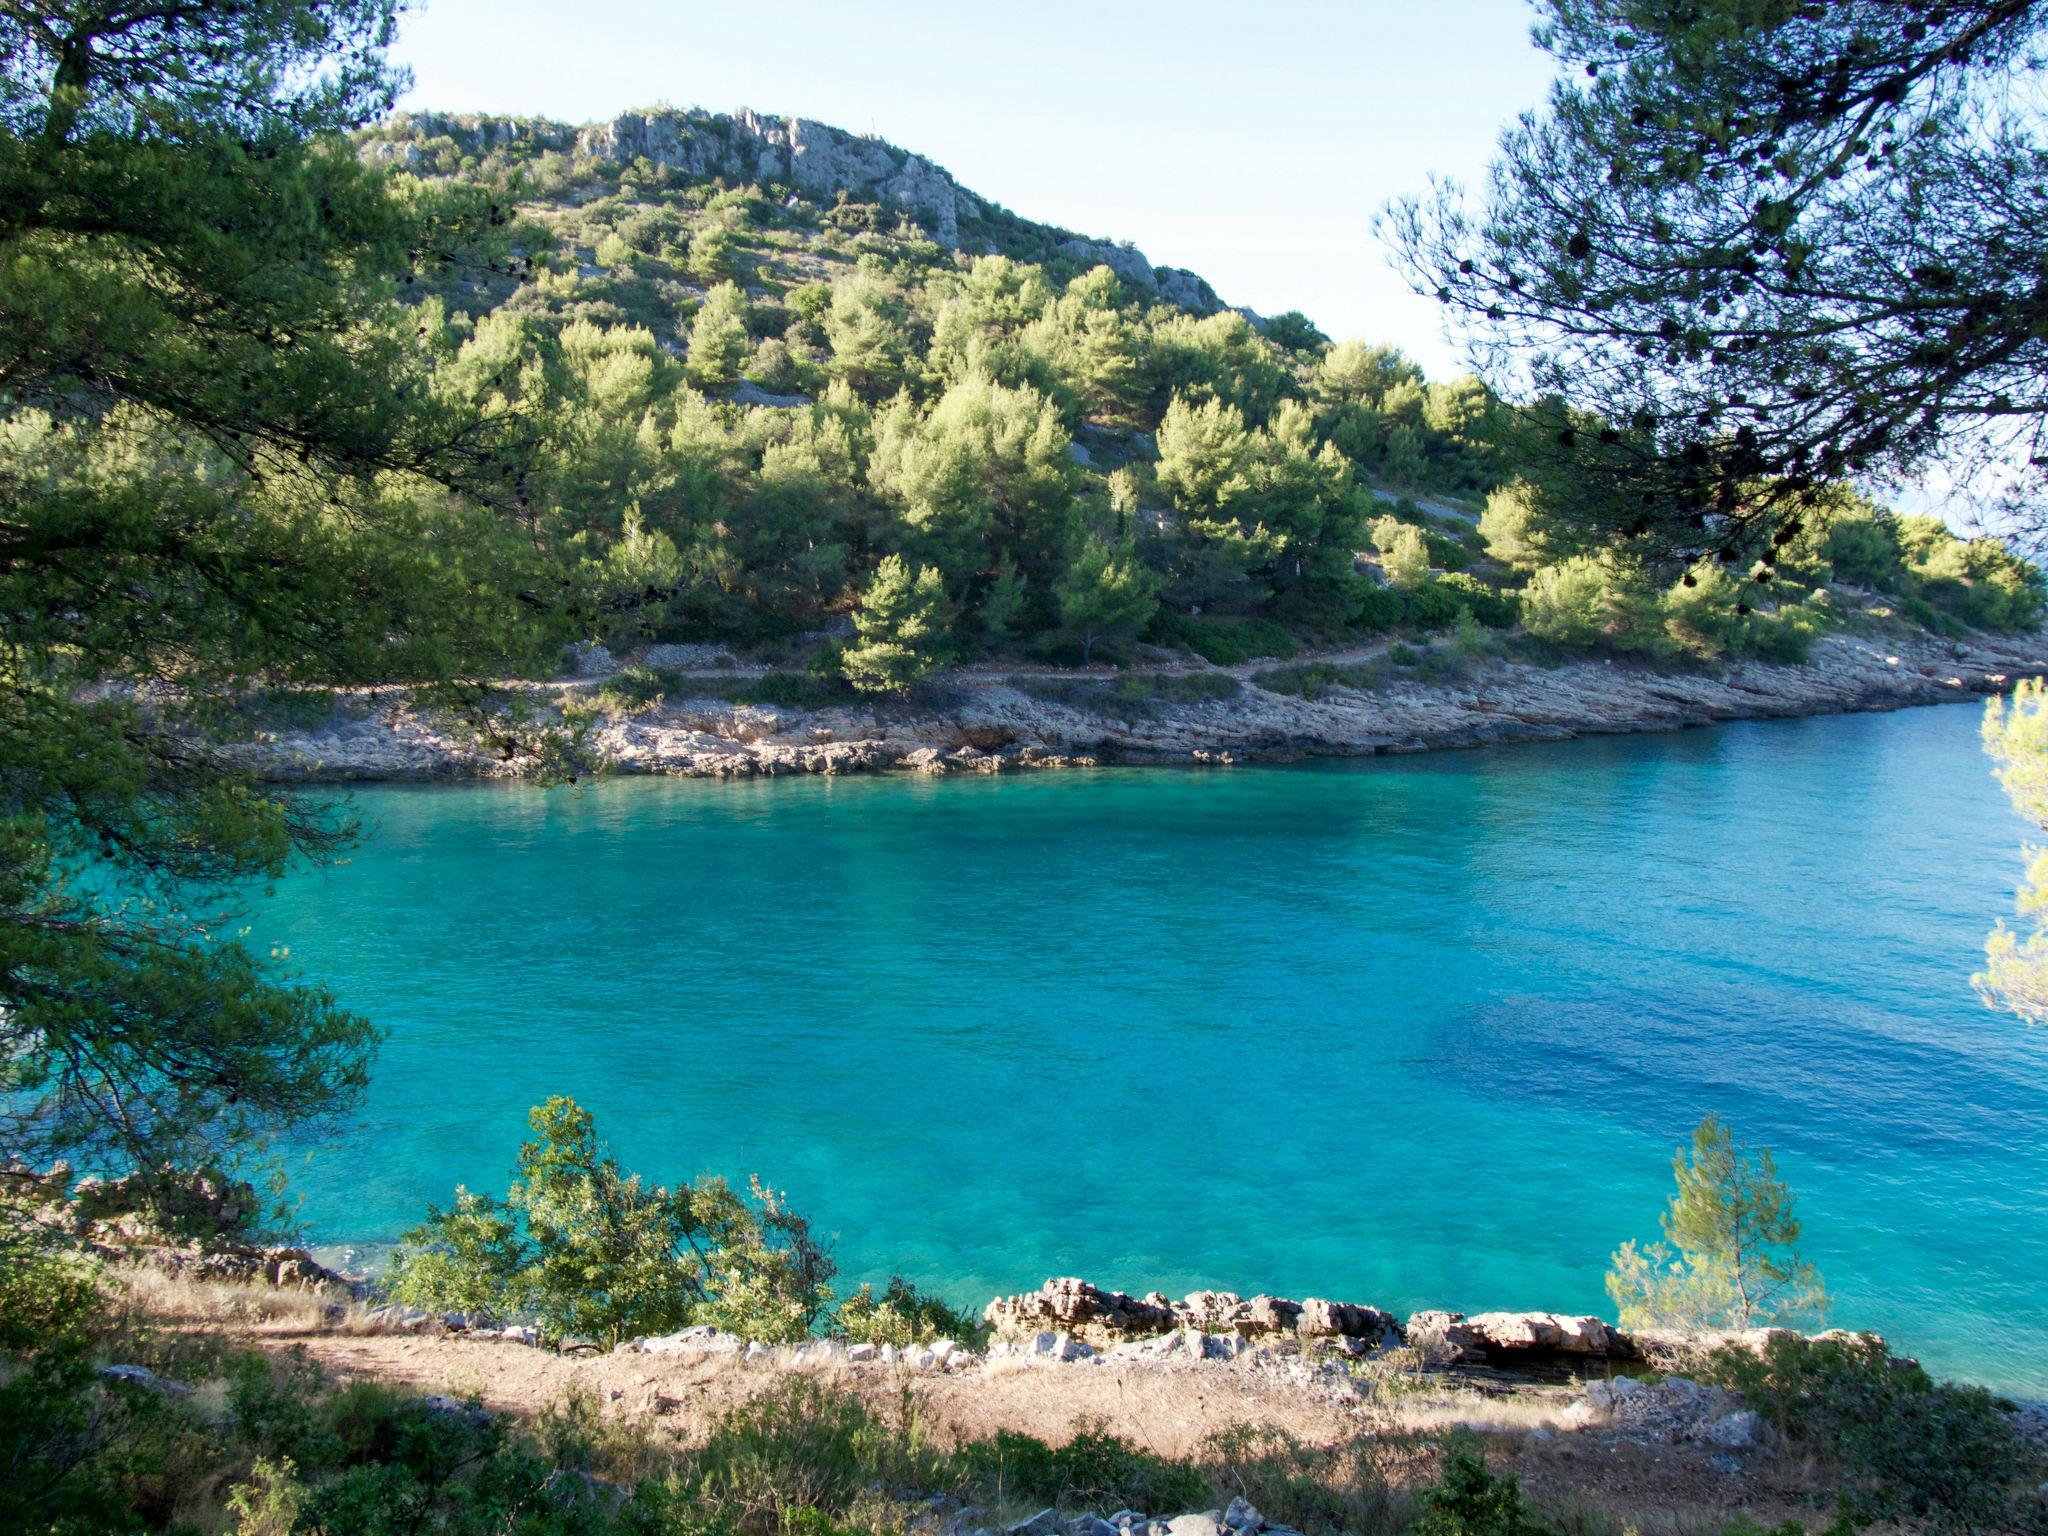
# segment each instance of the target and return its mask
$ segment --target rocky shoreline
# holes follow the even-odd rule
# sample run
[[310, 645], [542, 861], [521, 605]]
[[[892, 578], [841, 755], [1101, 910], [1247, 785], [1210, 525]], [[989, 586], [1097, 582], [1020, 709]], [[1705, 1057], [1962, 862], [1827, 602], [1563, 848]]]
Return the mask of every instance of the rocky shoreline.
[[[1937, 638], [1902, 627], [1865, 625], [1824, 637], [1807, 663], [1658, 667], [1621, 659], [1583, 659], [1552, 665], [1510, 657], [1479, 661], [1455, 679], [1428, 681], [1381, 672], [1368, 684], [1359, 669], [1384, 657], [1378, 650], [1301, 658], [1288, 669], [1321, 666], [1327, 675], [1305, 694], [1269, 687], [1276, 664], [1035, 674], [969, 668], [928, 683], [916, 699], [790, 706], [728, 701], [761, 675], [722, 657], [723, 669], [673, 673], [664, 696], [628, 711], [596, 712], [581, 745], [589, 766], [608, 772], [722, 778], [799, 773], [908, 772], [934, 774], [1122, 764], [1217, 764], [1365, 756], [1683, 728], [1734, 720], [1887, 710], [2000, 692], [2018, 677], [2048, 674], [2048, 636]], [[413, 781], [522, 776], [537, 765], [481, 742], [458, 721], [437, 718], [388, 690], [337, 695], [326, 718], [265, 731], [221, 749], [242, 767], [280, 782]], [[597, 704], [607, 675], [516, 686], [539, 716]]]

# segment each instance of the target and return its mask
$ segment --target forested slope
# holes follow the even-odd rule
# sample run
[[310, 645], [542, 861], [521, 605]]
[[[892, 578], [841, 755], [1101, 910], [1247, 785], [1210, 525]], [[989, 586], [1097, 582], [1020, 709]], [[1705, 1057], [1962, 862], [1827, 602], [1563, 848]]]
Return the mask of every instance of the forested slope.
[[1792, 658], [1844, 611], [1837, 587], [1873, 590], [1929, 627], [2031, 628], [2043, 608], [2041, 579], [1992, 541], [1960, 542], [1928, 519], [1892, 519], [1848, 493], [1755, 565], [1678, 570], [1628, 546], [1592, 547], [1515, 479], [1514, 417], [1475, 379], [1430, 380], [1401, 353], [1357, 339], [1334, 344], [1298, 313], [1267, 319], [1223, 307], [1205, 283], [1126, 248], [1024, 220], [966, 191], [929, 160], [806, 121], [656, 111], [582, 129], [522, 120], [402, 116], [360, 137], [359, 153], [404, 175], [483, 186], [507, 222], [501, 262], [452, 266], [411, 293], [440, 390], [467, 410], [520, 420], [531, 444], [517, 468], [517, 516], [589, 584], [589, 638], [812, 642], [809, 659], [868, 687], [897, 687], [938, 661], [1006, 653], [1069, 661], [1117, 656], [1139, 637], [1229, 659], [1281, 649], [1294, 638], [1525, 621], [1531, 634], [1558, 646]]

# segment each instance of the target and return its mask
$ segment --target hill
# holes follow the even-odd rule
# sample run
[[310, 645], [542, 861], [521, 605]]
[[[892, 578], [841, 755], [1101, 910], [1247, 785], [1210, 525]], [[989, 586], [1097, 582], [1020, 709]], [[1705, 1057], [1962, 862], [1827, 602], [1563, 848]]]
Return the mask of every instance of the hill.
[[1222, 662], [1456, 627], [1518, 630], [1544, 650], [1669, 658], [1794, 660], [1865, 607], [1946, 634], [2033, 629], [2048, 603], [2042, 576], [1993, 539], [1960, 540], [1932, 519], [1897, 519], [1841, 488], [1794, 533], [1745, 557], [1681, 570], [1653, 549], [1575, 529], [1518, 484], [1513, 446], [1520, 416], [1473, 378], [1434, 382], [1398, 351], [1359, 340], [1334, 343], [1297, 312], [1266, 319], [1225, 307], [1202, 279], [1125, 246], [1019, 218], [915, 153], [802, 119], [660, 109], [579, 127], [539, 120], [409, 114], [359, 136], [361, 158], [487, 201], [503, 232], [496, 261], [448, 264], [407, 287], [433, 389], [460, 411], [514, 428], [520, 522], [586, 595], [587, 639], [613, 648], [715, 639], [876, 692], [897, 691], [939, 664], [1006, 657], [1062, 665], [1129, 658], [1140, 641]]

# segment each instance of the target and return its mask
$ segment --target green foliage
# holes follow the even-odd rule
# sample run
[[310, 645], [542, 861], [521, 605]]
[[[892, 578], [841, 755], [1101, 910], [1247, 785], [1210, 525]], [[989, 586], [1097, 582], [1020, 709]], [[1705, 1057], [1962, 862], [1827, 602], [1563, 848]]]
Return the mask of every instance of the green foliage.
[[1405, 592], [1405, 622], [1417, 630], [1434, 631], [1455, 624], [1468, 610], [1463, 591], [1435, 578], [1426, 578]]
[[1327, 1531], [1389, 1536], [1408, 1531], [1412, 1522], [1408, 1499], [1391, 1489], [1378, 1460], [1376, 1442], [1368, 1435], [1322, 1445], [1307, 1445], [1275, 1427], [1246, 1425], [1215, 1433], [1202, 1445], [1199, 1460], [1220, 1500], [1243, 1496], [1271, 1523], [1309, 1532]]
[[845, 649], [840, 660], [845, 677], [856, 688], [864, 692], [900, 691], [935, 665], [943, 635], [946, 598], [938, 570], [921, 566], [913, 573], [898, 556], [885, 557], [862, 596], [861, 608], [855, 613], [856, 643]]
[[752, 1339], [787, 1340], [806, 1335], [830, 1301], [831, 1261], [810, 1234], [809, 1224], [754, 1180], [751, 1201], [715, 1177], [669, 1189], [623, 1173], [598, 1143], [590, 1114], [558, 1096], [535, 1108], [529, 1118], [536, 1138], [521, 1145], [517, 1177], [503, 1201], [458, 1189], [455, 1204], [407, 1234], [393, 1260], [388, 1288], [396, 1299], [425, 1308], [492, 1316], [531, 1315], [548, 1335], [614, 1343], [623, 1336], [661, 1333], [694, 1323], [712, 1324]]
[[738, 1536], [826, 1536], [873, 1505], [876, 1489], [944, 1489], [957, 1484], [958, 1474], [931, 1445], [922, 1422], [907, 1399], [894, 1416], [852, 1389], [796, 1375], [783, 1377], [770, 1388], [715, 1419], [702, 1445], [686, 1451], [666, 1477], [639, 1490], [655, 1530], [675, 1528], [734, 1532]]
[[321, 809], [254, 784], [191, 742], [220, 727], [251, 679], [288, 689], [368, 682], [432, 684], [526, 666], [549, 639], [529, 615], [550, 609], [563, 586], [488, 502], [524, 438], [518, 422], [477, 419], [435, 386], [439, 314], [399, 308], [398, 286], [492, 254], [502, 236], [487, 198], [391, 181], [361, 165], [335, 135], [388, 104], [395, 81], [380, 54], [393, 7], [378, 0], [268, 0], [248, 7], [34, 7], [0, 19], [1, 262], [8, 299], [0, 319], [0, 602], [7, 638], [0, 739], [0, 1142], [29, 1157], [64, 1149], [113, 1167], [196, 1163], [346, 1107], [362, 1086], [376, 1036], [369, 1025], [229, 938], [238, 901], [296, 859], [331, 855], [348, 829]]
[[1428, 582], [1431, 575], [1431, 562], [1423, 530], [1392, 516], [1379, 518], [1373, 525], [1372, 536], [1376, 548], [1381, 552], [1383, 568], [1391, 585], [1404, 593], [1409, 593]]
[[1416, 1536], [1545, 1536], [1546, 1528], [1525, 1506], [1516, 1476], [1496, 1477], [1489, 1469], [1482, 1453], [1466, 1440], [1451, 1444], [1441, 1482], [1419, 1494], [1423, 1512], [1413, 1528]]
[[922, 1292], [901, 1276], [895, 1276], [878, 1298], [870, 1283], [864, 1283], [841, 1301], [836, 1316], [837, 1332], [851, 1341], [893, 1345], [900, 1348], [947, 1339], [973, 1348], [988, 1334], [986, 1324], [953, 1308], [938, 1297]]
[[1314, 662], [1267, 669], [1254, 675], [1252, 680], [1256, 686], [1272, 692], [1312, 699], [1324, 697], [1333, 690], [1378, 691], [1388, 680], [1387, 664], [1371, 662], [1347, 665], [1324, 662]]
[[[1914, 482], [1939, 465], [1967, 476], [2000, 454], [2032, 481], [2015, 500], [2038, 500], [2045, 415], [2041, 339], [2007, 309], [2012, 274], [2043, 269], [2048, 242], [2012, 192], [2042, 187], [2042, 120], [2015, 96], [2011, 67], [2041, 49], [2048, 15], [2032, 4], [1967, 7], [1836, 0], [1824, 5], [1723, 0], [1668, 6], [1629, 0], [1542, 0], [1534, 35], [1558, 65], [1549, 102], [1510, 125], [1473, 204], [1450, 183], [1389, 210], [1386, 227], [1417, 290], [1438, 301], [1492, 370], [1549, 396], [1549, 442], [1529, 447], [1578, 479], [1573, 521], [1595, 536], [1622, 531], [1686, 558], [1723, 551], [1753, 557], [1816, 510], [1833, 482], [1855, 475]], [[1928, 307], [1982, 322], [1931, 328]]]
[[1660, 1223], [1666, 1240], [1641, 1250], [1630, 1240], [1616, 1252], [1607, 1284], [1624, 1327], [1749, 1328], [1790, 1323], [1823, 1315], [1828, 1302], [1817, 1271], [1797, 1253], [1801, 1230], [1790, 1191], [1779, 1178], [1769, 1149], [1750, 1155], [1716, 1117], [1709, 1115], [1696, 1127], [1689, 1156], [1683, 1148], [1674, 1156], [1673, 1169], [1677, 1189]]
[[1548, 511], [1549, 505], [1526, 481], [1517, 481], [1494, 490], [1488, 497], [1477, 528], [1492, 556], [1515, 569], [1531, 572], [1580, 552], [1583, 544]]
[[1184, 649], [1217, 666], [1232, 666], [1264, 656], [1292, 657], [1297, 649], [1294, 639], [1284, 626], [1266, 619], [1197, 619], [1162, 609], [1155, 615], [1144, 636], [1153, 644]]
[[1208, 1493], [1207, 1483], [1197, 1468], [1153, 1455], [1100, 1428], [1083, 1427], [1067, 1444], [1056, 1448], [1029, 1436], [999, 1429], [990, 1439], [969, 1443], [961, 1457], [968, 1478], [1004, 1498], [1023, 1502], [1073, 1505], [1093, 1509], [1167, 1510], [1199, 1507]]
[[1053, 589], [1063, 635], [1080, 643], [1082, 665], [1090, 664], [1097, 642], [1125, 645], [1143, 629], [1157, 609], [1156, 580], [1128, 551], [1118, 552], [1099, 539], [1089, 539]]
[[1452, 571], [1438, 578], [1437, 585], [1456, 596], [1458, 600], [1477, 622], [1491, 629], [1511, 629], [1520, 621], [1521, 602], [1516, 594], [1499, 590], [1464, 572]]
[[735, 284], [726, 281], [711, 288], [690, 324], [685, 375], [699, 386], [720, 386], [734, 382], [753, 350], [753, 341], [747, 327], [747, 300]]
[[[2001, 920], [1986, 939], [1986, 969], [1972, 978], [1974, 987], [1988, 1005], [2006, 1009], [2032, 1025], [2048, 1021], [2048, 849], [2027, 847], [2027, 873], [2018, 893], [2017, 911], [2031, 927], [2024, 940]], [[1983, 744], [2016, 811], [2038, 828], [2048, 829], [2048, 687], [2039, 679], [2022, 679], [2014, 687], [2010, 701], [1995, 695], [1987, 701], [1982, 730]]]
[[1891, 1359], [1881, 1339], [1871, 1335], [1830, 1334], [1819, 1338], [1776, 1336], [1759, 1352], [1733, 1346], [1715, 1352], [1710, 1378], [1738, 1391], [1797, 1448], [1821, 1457], [1842, 1481], [1850, 1509], [1863, 1520], [1916, 1519], [1937, 1530], [1964, 1532], [2018, 1529], [2044, 1468], [2039, 1449], [2027, 1445], [1993, 1398], [1981, 1389], [1934, 1382], [1916, 1363]]
[[1804, 661], [1828, 622], [1822, 609], [1789, 600], [1768, 611], [1753, 606], [1743, 598], [1744, 587], [1719, 564], [1705, 564], [1688, 573], [1691, 579], [1673, 587], [1665, 597], [1666, 631], [1684, 649], [1703, 658], [1752, 657], [1779, 662]]
[[1668, 650], [1658, 595], [1638, 568], [1613, 558], [1579, 555], [1537, 571], [1521, 595], [1522, 622], [1531, 636], [1560, 646], [1660, 654]]

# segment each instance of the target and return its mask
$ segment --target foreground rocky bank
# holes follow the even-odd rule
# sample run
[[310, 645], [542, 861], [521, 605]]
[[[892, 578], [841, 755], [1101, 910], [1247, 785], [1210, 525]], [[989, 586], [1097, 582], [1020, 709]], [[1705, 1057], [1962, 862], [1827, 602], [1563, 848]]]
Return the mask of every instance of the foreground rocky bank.
[[[1733, 720], [1895, 709], [2000, 692], [2018, 677], [2048, 674], [2048, 636], [1937, 638], [1899, 626], [1865, 626], [1825, 636], [1806, 663], [1660, 667], [1619, 659], [1582, 659], [1553, 665], [1505, 656], [1460, 663], [1450, 677], [1390, 665], [1384, 648], [1229, 668], [1154, 666], [1117, 673], [957, 671], [925, 685], [914, 699], [795, 705], [732, 701], [760, 695], [763, 675], [705, 647], [658, 647], [682, 664], [661, 674], [662, 692], [622, 708], [606, 697], [608, 654], [585, 677], [516, 687], [542, 717], [582, 714], [589, 723], [580, 748], [592, 764], [614, 772], [710, 777], [901, 770], [932, 774], [1107, 764], [1240, 762], [1349, 757], [1680, 728]], [[388, 690], [339, 695], [323, 718], [296, 720], [226, 749], [244, 766], [277, 781], [410, 780], [520, 776], [535, 765]]]

